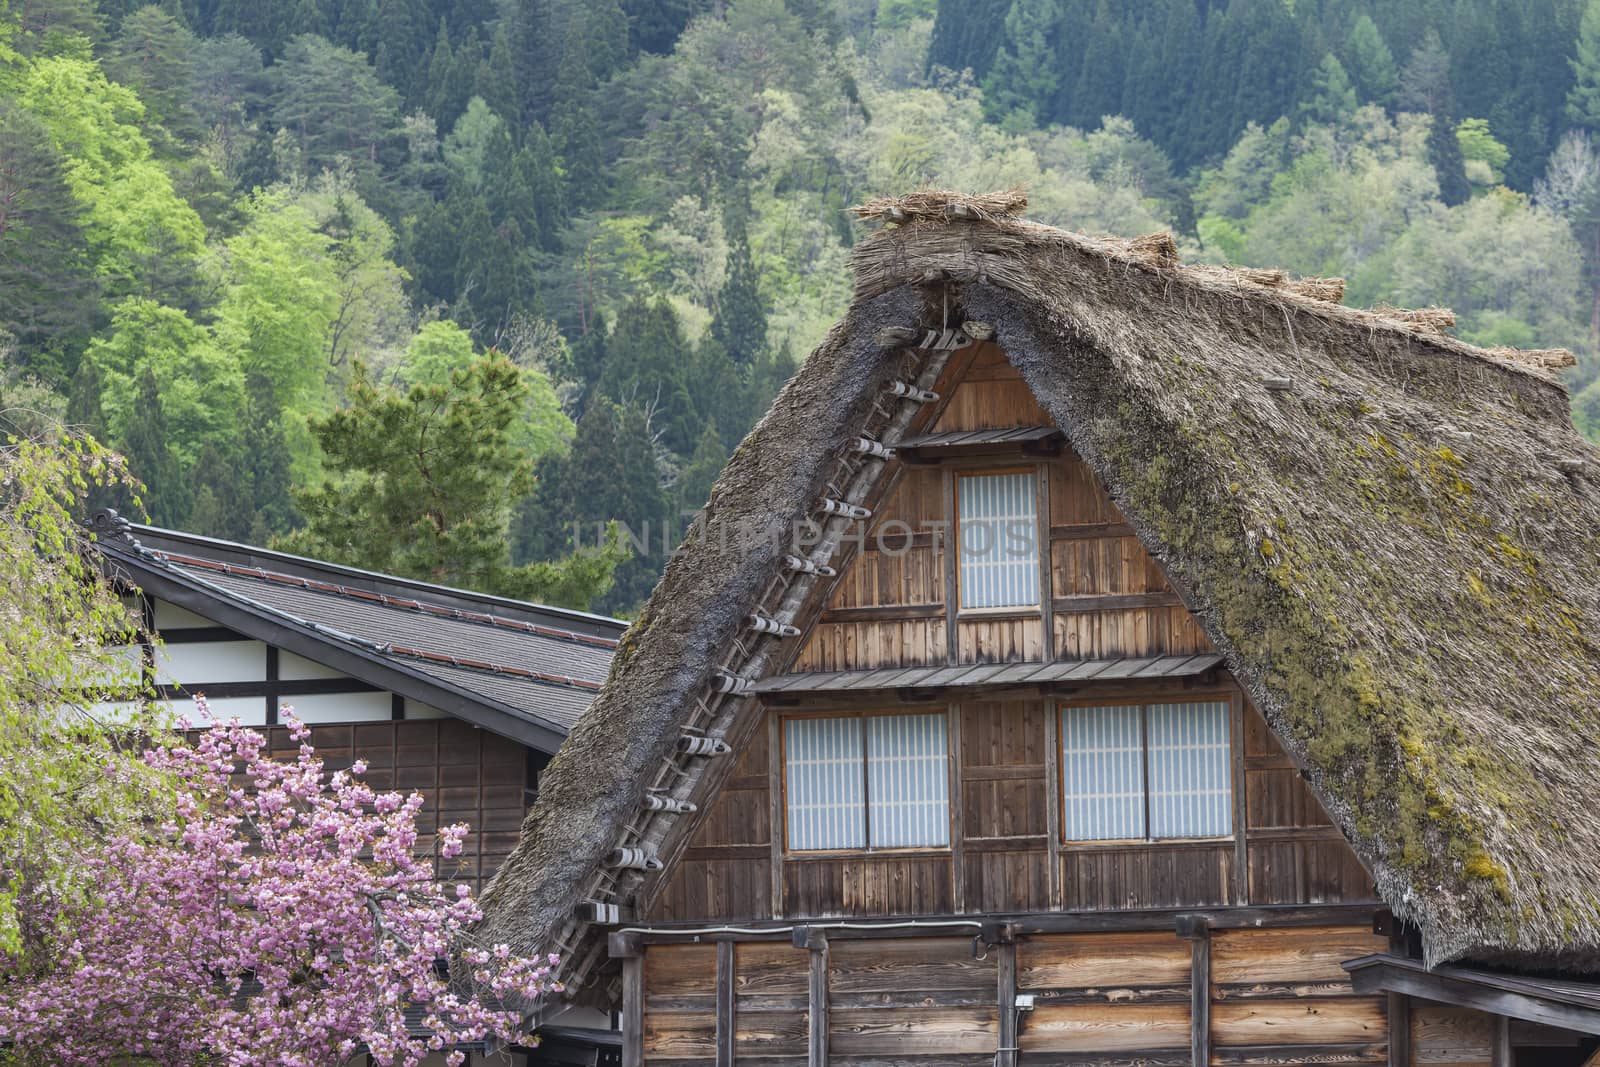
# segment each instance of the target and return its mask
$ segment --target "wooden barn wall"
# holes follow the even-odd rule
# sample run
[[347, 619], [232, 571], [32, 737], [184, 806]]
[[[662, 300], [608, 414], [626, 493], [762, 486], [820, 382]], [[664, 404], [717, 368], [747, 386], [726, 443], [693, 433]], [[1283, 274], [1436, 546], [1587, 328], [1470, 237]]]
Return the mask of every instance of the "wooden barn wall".
[[[443, 719], [311, 726], [311, 741], [329, 771], [347, 768], [356, 758], [367, 762], [366, 780], [374, 789], [421, 793], [426, 800], [417, 817], [419, 854], [434, 851], [437, 827], [465, 821], [471, 828], [458, 858], [435, 860], [441, 878], [471, 884], [479, 891], [516, 845], [525, 808], [525, 788], [529, 785], [527, 750], [520, 745], [456, 719]], [[273, 759], [293, 760], [300, 747], [284, 727], [267, 727], [269, 752]]]
[[986, 699], [945, 706], [953, 754], [951, 844], [948, 848], [838, 854], [786, 853], [783, 848], [782, 769], [775, 738], [782, 711], [769, 711], [770, 723], [740, 755], [724, 790], [710, 805], [684, 853], [644, 913], [650, 921], [680, 921], [998, 913], [1366, 902], [1376, 899], [1371, 879], [1259, 716], [1231, 690], [1172, 689], [1166, 698], [1236, 700], [1244, 743], [1234, 759], [1236, 810], [1243, 813], [1243, 838], [1193, 842], [1085, 844], [1060, 842], [1053, 813], [1059, 811], [1054, 702], [1041, 699]]
[[[929, 466], [901, 465], [893, 488], [866, 528], [859, 552], [835, 584], [823, 612], [792, 668], [796, 671], [828, 671], [952, 663], [1104, 658], [1210, 652], [1210, 643], [1086, 465], [1066, 448], [1059, 457], [1023, 457], [1020, 453], [958, 459]], [[946, 602], [953, 584], [946, 542], [954, 514], [952, 482], [956, 473], [1023, 467], [1038, 470], [1042, 543], [1049, 546], [1044, 564], [1047, 606], [960, 616], [950, 628]], [[985, 343], [968, 360], [956, 359], [938, 389], [950, 399], [933, 426], [938, 431], [1044, 426], [1052, 423], [998, 347]]]
[[[1339, 961], [1384, 948], [1388, 943], [1364, 925], [1203, 931], [1204, 950], [1172, 931], [1034, 935], [976, 949], [967, 937], [833, 939], [819, 952], [782, 941], [709, 944], [650, 944], [643, 949], [642, 1062], [657, 1067], [717, 1062], [764, 1065], [806, 1062], [814, 1002], [825, 1006], [828, 1063], [858, 1065], [901, 1063], [948, 1067], [991, 1067], [1002, 1042], [1001, 1009], [1018, 994], [1033, 996], [1034, 1008], [1016, 1015], [1016, 1064], [1141, 1064], [1147, 1067], [1187, 1067], [1192, 1061], [1195, 1004], [1204, 1002], [1209, 1016], [1201, 1028], [1211, 1064], [1383, 1064], [1388, 1054], [1384, 996], [1356, 996]], [[1449, 1048], [1475, 1053], [1470, 1027], [1442, 1025], [1424, 1012], [1418, 1062], [1474, 1064], [1478, 1059], [1423, 1060], [1420, 1051]], [[1428, 1043], [1436, 1030], [1449, 1045]], [[815, 966], [825, 979], [812, 981]]]

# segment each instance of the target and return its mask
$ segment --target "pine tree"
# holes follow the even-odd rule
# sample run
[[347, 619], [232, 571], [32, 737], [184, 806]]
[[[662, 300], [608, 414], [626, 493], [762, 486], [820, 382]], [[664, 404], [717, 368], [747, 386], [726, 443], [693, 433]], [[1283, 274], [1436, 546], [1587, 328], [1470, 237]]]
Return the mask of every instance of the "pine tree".
[[159, 385], [152, 370], [147, 367], [137, 381], [137, 417], [130, 420], [120, 447], [128, 462], [131, 473], [145, 484], [141, 499], [145, 512], [158, 524], [177, 525], [187, 517], [190, 506], [190, 494], [177, 457], [169, 446], [166, 418], [163, 412]]
[[1307, 93], [1299, 105], [1298, 112], [1303, 121], [1316, 125], [1335, 125], [1346, 119], [1358, 107], [1358, 98], [1342, 64], [1332, 53], [1326, 53], [1313, 76]]
[[284, 431], [283, 415], [270, 382], [260, 375], [252, 375], [246, 382], [246, 402], [240, 432], [243, 453], [242, 461], [248, 472], [249, 499], [253, 513], [247, 537], [255, 543], [264, 543], [267, 535], [285, 534], [299, 517], [292, 500], [290, 469], [291, 454]]
[[250, 536], [255, 516], [249, 497], [249, 472], [244, 463], [244, 457], [236, 446], [227, 447], [209, 441], [202, 450], [189, 477], [193, 490], [193, 500], [184, 524], [186, 531], [233, 540], [244, 540]]
[[1451, 205], [1464, 202], [1471, 197], [1471, 186], [1467, 179], [1459, 143], [1455, 134], [1454, 104], [1449, 69], [1449, 57], [1436, 31], [1430, 29], [1422, 42], [1412, 53], [1401, 76], [1400, 91], [1402, 105], [1426, 112], [1432, 117], [1427, 143], [1429, 161], [1435, 170], [1442, 201]]
[[728, 226], [729, 246], [726, 278], [717, 296], [710, 332], [736, 366], [750, 367], [766, 348], [768, 326], [764, 303], [758, 290], [758, 275], [752, 257], [742, 214], [732, 214]]
[[1020, 121], [1032, 126], [1049, 117], [1048, 109], [1062, 80], [1056, 54], [1056, 33], [1063, 14], [1061, 0], [1015, 0], [1005, 16], [1003, 41], [983, 82], [985, 110], [996, 120], [1016, 113]]
[[82, 358], [71, 380], [65, 413], [66, 425], [76, 431], [84, 433], [103, 443], [107, 438], [107, 425], [102, 402], [103, 386], [97, 363], [91, 358]]
[[701, 508], [707, 503], [711, 489], [728, 460], [729, 452], [718, 432], [715, 420], [707, 422], [693, 453], [679, 475], [676, 490], [680, 512], [692, 512]]
[[1391, 102], [1398, 85], [1398, 76], [1393, 55], [1372, 17], [1364, 12], [1354, 22], [1345, 42], [1345, 66], [1363, 99], [1386, 106]]
[[1575, 80], [1567, 95], [1566, 114], [1574, 123], [1592, 130], [1600, 130], [1600, 0], [1589, 0], [1584, 8], [1574, 58], [1569, 61]]
[[635, 610], [651, 590], [678, 536], [662, 481], [648, 415], [636, 405], [618, 405], [602, 397], [592, 400], [579, 421], [570, 450], [565, 454], [552, 454], [539, 461], [537, 487], [518, 509], [517, 558], [539, 558], [595, 546], [606, 522], [620, 523], [635, 554], [617, 569], [615, 586], [596, 604], [597, 609], [614, 612]]
[[308, 525], [277, 542], [308, 555], [435, 582], [582, 607], [607, 589], [620, 555], [614, 543], [552, 563], [512, 564], [509, 550], [510, 502], [526, 494], [533, 484], [532, 456], [515, 442], [513, 428], [523, 409], [527, 388], [517, 367], [504, 357], [493, 353], [451, 373], [448, 385], [417, 384], [404, 391], [376, 383], [363, 366], [350, 386], [350, 407], [311, 423], [330, 475], [317, 487], [296, 489], [295, 497]]
[[598, 383], [598, 391], [614, 401], [648, 411], [665, 447], [681, 455], [689, 452], [699, 434], [694, 405], [687, 386], [693, 356], [674, 309], [663, 297], [650, 302], [637, 297], [623, 309], [608, 343], [608, 356]]

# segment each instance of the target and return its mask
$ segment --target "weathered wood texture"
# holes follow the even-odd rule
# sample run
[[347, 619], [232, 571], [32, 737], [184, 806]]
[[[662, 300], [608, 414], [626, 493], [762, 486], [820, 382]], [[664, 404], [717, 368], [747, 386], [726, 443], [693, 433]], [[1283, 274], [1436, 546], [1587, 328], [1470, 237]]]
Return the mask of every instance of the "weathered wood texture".
[[[861, 550], [834, 585], [825, 609], [792, 668], [796, 671], [830, 671], [957, 662], [1035, 661], [1047, 658], [1084, 659], [1208, 652], [1213, 648], [1124, 519], [1084, 463], [1067, 448], [1058, 456], [1000, 452], [991, 457], [966, 457], [941, 466], [903, 468], [896, 487], [862, 531]], [[955, 472], [1018, 467], [1037, 469], [1049, 514], [1040, 517], [1048, 547], [1041, 554], [1041, 574], [1048, 577], [1040, 605], [1007, 612], [947, 616], [955, 569], [945, 504]], [[941, 431], [1051, 424], [999, 349], [985, 344], [971, 361], [953, 360], [939, 391], [950, 398], [935, 426]]]
[[[311, 726], [310, 740], [330, 771], [346, 768], [358, 758], [367, 761], [366, 781], [376, 789], [420, 792], [426, 802], [417, 817], [419, 853], [434, 852], [437, 827], [465, 821], [471, 829], [459, 856], [453, 859], [434, 858], [441, 877], [470, 884], [480, 889], [514, 848], [525, 812], [529, 751], [520, 745], [456, 719], [438, 719]], [[300, 747], [284, 727], [267, 728], [268, 750], [274, 759], [293, 760]]]
[[[1059, 830], [1060, 790], [1051, 740], [1057, 705], [1051, 701], [991, 698], [965, 701], [947, 712], [960, 722], [949, 731], [955, 767], [951, 848], [848, 855], [787, 853], [783, 849], [782, 766], [770, 739], [777, 731], [757, 730], [667, 882], [645, 913], [652, 922], [853, 916], [1211, 907], [1233, 904], [1349, 903], [1377, 900], [1369, 877], [1254, 710], [1245, 707], [1242, 756], [1235, 761], [1245, 848], [1233, 840], [1164, 843], [1082, 844], [1052, 840]], [[1233, 690], [1224, 686], [1200, 691], [1176, 682], [1118, 699], [1227, 699]], [[778, 914], [772, 913], [776, 883]]]
[[[830, 940], [824, 949], [797, 948], [787, 941], [743, 942], [729, 948], [697, 944], [653, 944], [645, 947], [641, 1007], [644, 1063], [673, 1065], [712, 1061], [731, 1050], [735, 1063], [801, 1063], [825, 1032], [828, 1064], [898, 1064], [993, 1064], [1014, 1027], [1002, 1018], [1017, 993], [1033, 996], [1035, 1007], [1014, 1019], [1019, 1063], [1187, 1064], [1197, 1042], [1210, 1045], [1212, 1064], [1382, 1064], [1388, 1055], [1385, 998], [1355, 995], [1339, 962], [1382, 946], [1367, 926], [1213, 930], [1202, 953], [1175, 931], [1031, 936], [976, 951], [964, 935]], [[1494, 1030], [1486, 1015], [1419, 1004], [1412, 1023], [1417, 1064], [1487, 1067]], [[813, 1031], [811, 1003], [825, 997], [826, 1030]], [[1210, 1014], [1203, 1038], [1193, 1028], [1197, 1002]], [[734, 1031], [719, 1041], [717, 1019], [732, 1013]], [[1208, 967], [1196, 972], [1194, 960], [1208, 959]]]
[[1244, 786], [1248, 864], [1248, 900], [1254, 904], [1335, 902], [1377, 898], [1375, 888], [1368, 873], [1332, 823], [1295, 766], [1255, 708], [1246, 707], [1244, 737]]

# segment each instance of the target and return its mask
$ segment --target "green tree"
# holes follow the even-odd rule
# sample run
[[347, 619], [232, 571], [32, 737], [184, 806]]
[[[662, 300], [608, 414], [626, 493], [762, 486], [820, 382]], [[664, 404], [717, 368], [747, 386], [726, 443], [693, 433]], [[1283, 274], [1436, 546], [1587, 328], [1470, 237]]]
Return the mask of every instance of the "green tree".
[[277, 126], [292, 132], [310, 174], [335, 165], [342, 156], [365, 172], [377, 169], [382, 145], [399, 134], [399, 94], [381, 81], [364, 55], [335, 45], [322, 38], [303, 34], [290, 41], [275, 69], [275, 84], [271, 113]]
[[1358, 105], [1357, 96], [1343, 66], [1331, 52], [1323, 57], [1311, 79], [1309, 90], [1302, 99], [1298, 109], [1302, 120], [1319, 125], [1336, 125], [1347, 119]]
[[1565, 110], [1567, 117], [1577, 124], [1593, 130], [1600, 130], [1600, 0], [1589, 0], [1584, 7], [1574, 57], [1569, 61], [1574, 77], [1574, 83], [1568, 93]]
[[131, 89], [109, 82], [95, 63], [77, 58], [55, 57], [34, 61], [23, 82], [20, 103], [40, 120], [65, 162], [66, 183], [84, 209], [81, 219], [98, 274], [112, 296], [136, 294], [183, 304], [205, 236], [203, 224], [193, 209], [176, 195], [171, 178], [155, 159], [139, 127], [145, 108]]
[[88, 494], [126, 488], [122, 462], [83, 436], [57, 432], [49, 438], [12, 440], [0, 449], [0, 583], [28, 595], [8, 597], [5, 639], [0, 641], [0, 951], [9, 955], [49, 950], [47, 944], [25, 942], [18, 920], [18, 902], [23, 893], [47, 891], [64, 904], [93, 898], [93, 873], [77, 863], [104, 835], [135, 828], [160, 814], [148, 806], [166, 795], [136, 757], [135, 737], [161, 737], [161, 722], [138, 702], [145, 685], [136, 643], [141, 623], [98, 569], [81, 521]]
[[1060, 74], [1055, 55], [1055, 35], [1063, 14], [1061, 0], [1016, 0], [1004, 17], [1004, 40], [984, 81], [985, 105], [992, 117], [1000, 118], [1017, 113], [1019, 121], [1031, 126], [1048, 117], [1049, 101], [1053, 98], [1060, 83]]
[[596, 609], [615, 613], [635, 610], [649, 593], [678, 538], [647, 414], [636, 405], [619, 406], [602, 397], [591, 401], [580, 420], [570, 452], [548, 456], [539, 464], [537, 489], [519, 505], [516, 532], [517, 558], [536, 558], [576, 551], [592, 551], [609, 523], [619, 523], [626, 529], [634, 555], [616, 569], [614, 586], [595, 604]]
[[1390, 103], [1398, 85], [1398, 73], [1393, 55], [1382, 34], [1369, 14], [1363, 13], [1355, 19], [1345, 43], [1345, 65], [1364, 100], [1381, 104]]
[[110, 332], [92, 342], [83, 359], [95, 363], [104, 381], [103, 403], [112, 439], [123, 440], [134, 434], [138, 424], [146, 418], [141, 391], [146, 374], [161, 384], [160, 396], [163, 410], [163, 440], [186, 465], [195, 461], [205, 442], [228, 436], [242, 406], [244, 376], [234, 355], [218, 346], [208, 329], [193, 322], [183, 311], [141, 298], [128, 298], [115, 306]]
[[608, 344], [607, 359], [597, 387], [601, 393], [619, 403], [638, 406], [651, 413], [650, 422], [660, 429], [664, 446], [680, 455], [688, 453], [699, 435], [694, 406], [687, 385], [693, 355], [675, 311], [664, 298], [648, 301], [637, 297], [620, 312]]
[[583, 608], [607, 590], [621, 555], [617, 539], [558, 561], [511, 564], [508, 540], [511, 501], [525, 495], [533, 486], [532, 456], [514, 443], [513, 432], [528, 390], [517, 367], [504, 357], [492, 354], [451, 372], [447, 384], [397, 388], [378, 385], [360, 366], [350, 388], [349, 406], [311, 424], [331, 475], [317, 487], [296, 489], [295, 497], [308, 525], [280, 540], [281, 545], [316, 557], [442, 583]]
[[1468, 178], [1476, 185], [1483, 186], [1497, 184], [1503, 179], [1505, 167], [1510, 158], [1510, 151], [1494, 137], [1486, 119], [1469, 118], [1462, 121], [1457, 127], [1455, 133]]
[[139, 498], [152, 520], [159, 524], [177, 526], [189, 514], [191, 495], [182, 465], [169, 443], [160, 387], [152, 368], [146, 366], [139, 375], [134, 398], [140, 417], [129, 421], [119, 439], [119, 448], [126, 457], [130, 472], [144, 485]]
[[730, 228], [726, 279], [716, 298], [714, 316], [711, 323], [711, 334], [724, 348], [736, 365], [750, 366], [766, 348], [768, 326], [765, 307], [758, 288], [758, 273], [752, 258], [743, 219], [739, 216]]
[[711, 489], [729, 459], [729, 452], [722, 440], [714, 421], [708, 421], [691, 456], [679, 475], [676, 487], [679, 512], [692, 512], [703, 507], [707, 503]]
[[183, 140], [192, 140], [198, 135], [197, 118], [191, 107], [196, 39], [184, 24], [153, 3], [140, 8], [123, 18], [119, 34], [109, 50], [105, 65], [108, 77], [135, 90], [145, 108], [145, 131], [157, 144], [168, 135]]
[[97, 310], [98, 285], [92, 273], [90, 256], [79, 220], [82, 210], [66, 183], [61, 160], [40, 123], [13, 103], [0, 99], [0, 328], [17, 340], [23, 358], [36, 363], [42, 359], [44, 349], [73, 351], [87, 339]]

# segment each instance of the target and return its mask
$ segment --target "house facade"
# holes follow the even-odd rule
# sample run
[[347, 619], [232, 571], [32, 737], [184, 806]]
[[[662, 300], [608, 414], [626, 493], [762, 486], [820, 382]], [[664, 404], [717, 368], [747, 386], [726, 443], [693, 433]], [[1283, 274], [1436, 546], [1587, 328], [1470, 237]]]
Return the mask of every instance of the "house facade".
[[1599, 453], [1575, 434], [1553, 368], [1567, 355], [1476, 350], [1439, 332], [1442, 315], [1344, 309], [1337, 281], [1179, 266], [1170, 239], [1091, 240], [1020, 220], [1021, 198], [917, 194], [862, 209], [885, 226], [858, 246], [853, 307], [740, 448], [620, 652], [616, 672], [552, 762], [517, 849], [485, 895], [490, 937], [561, 954], [570, 996], [621, 1010], [624, 1064], [1435, 1064], [1579, 1067], [1600, 1045], [1600, 895], [1600, 820], [1593, 814], [1600, 679]]

